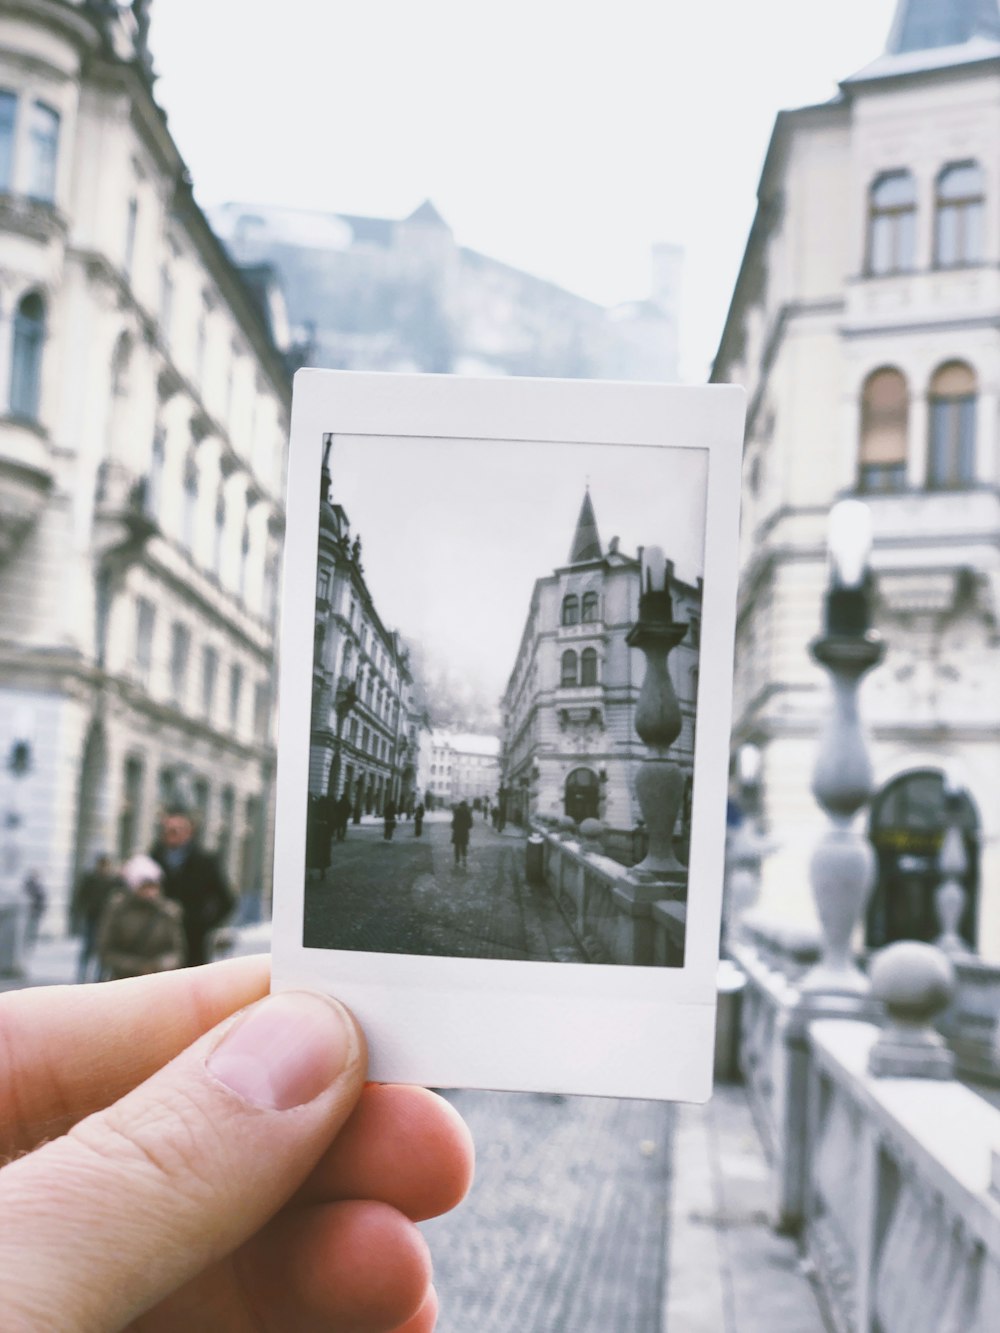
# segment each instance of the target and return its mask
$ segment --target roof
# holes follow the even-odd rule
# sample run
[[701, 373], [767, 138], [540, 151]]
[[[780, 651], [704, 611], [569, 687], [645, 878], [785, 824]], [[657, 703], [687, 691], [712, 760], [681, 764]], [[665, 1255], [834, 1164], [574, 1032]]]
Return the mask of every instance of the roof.
[[431, 734], [432, 747], [448, 747], [456, 753], [498, 758], [500, 750], [500, 738], [494, 735], [451, 732], [434, 729]]
[[844, 86], [879, 79], [963, 66], [1000, 58], [1000, 3], [996, 0], [899, 0], [884, 54], [842, 82]]
[[404, 222], [438, 226], [450, 230], [448, 226], [430, 199], [426, 199], [417, 209], [406, 218]]
[[603, 555], [593, 507], [588, 488], [585, 492], [569, 556], [569, 564], [577, 564], [601, 559]]

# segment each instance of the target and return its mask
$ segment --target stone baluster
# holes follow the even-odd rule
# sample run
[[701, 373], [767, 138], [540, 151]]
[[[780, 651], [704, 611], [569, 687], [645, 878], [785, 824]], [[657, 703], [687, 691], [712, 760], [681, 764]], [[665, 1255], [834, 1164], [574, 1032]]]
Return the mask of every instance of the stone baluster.
[[948, 954], [957, 956], [969, 954], [970, 950], [959, 932], [959, 926], [966, 907], [966, 893], [963, 882], [968, 869], [964, 833], [961, 821], [963, 791], [946, 779], [944, 794], [946, 813], [946, 829], [938, 860], [938, 868], [941, 880], [935, 895], [935, 906], [942, 930], [934, 943]]
[[801, 982], [803, 992], [839, 995], [864, 995], [870, 984], [852, 958], [852, 936], [864, 913], [876, 879], [876, 861], [870, 842], [851, 827], [858, 811], [868, 802], [872, 788], [872, 773], [866, 740], [858, 711], [858, 690], [862, 677], [882, 660], [886, 648], [870, 627], [870, 598], [867, 559], [871, 538], [871, 519], [866, 505], [856, 501], [844, 501], [834, 506], [830, 518], [831, 579], [826, 598], [825, 632], [811, 644], [811, 655], [830, 673], [833, 697], [831, 711], [819, 742], [812, 787], [816, 799], [829, 818], [831, 824], [814, 851], [811, 864], [811, 880], [822, 932], [822, 957]]
[[673, 567], [659, 547], [648, 547], [641, 552], [641, 582], [638, 620], [629, 633], [625, 642], [643, 652], [647, 662], [636, 710], [635, 729], [650, 751], [641, 763], [636, 779], [636, 794], [649, 835], [648, 855], [630, 871], [629, 878], [635, 884], [657, 889], [657, 897], [681, 897], [687, 883], [687, 870], [674, 854], [673, 840], [674, 830], [684, 791], [684, 773], [668, 754], [681, 732], [682, 718], [668, 667], [668, 654], [681, 642], [688, 628], [684, 622], [675, 622], [669, 585]]

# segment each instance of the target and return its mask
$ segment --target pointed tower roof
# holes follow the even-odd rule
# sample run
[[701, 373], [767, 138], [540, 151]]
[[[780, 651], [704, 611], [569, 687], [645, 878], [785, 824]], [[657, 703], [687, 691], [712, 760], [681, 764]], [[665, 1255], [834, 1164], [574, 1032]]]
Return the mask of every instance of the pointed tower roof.
[[841, 86], [845, 87], [888, 77], [916, 74], [1000, 58], [1000, 0], [897, 0], [896, 12], [884, 53], [857, 73], [844, 80]]
[[1000, 39], [1000, 11], [997, 0], [898, 0], [897, 10], [886, 48], [887, 54], [893, 55], [965, 44], [975, 38]]
[[570, 552], [569, 564], [577, 564], [600, 559], [603, 554], [593, 507], [588, 488], [585, 492]]
[[430, 199], [425, 199], [421, 205], [406, 218], [404, 222], [442, 227], [449, 230], [448, 225]]

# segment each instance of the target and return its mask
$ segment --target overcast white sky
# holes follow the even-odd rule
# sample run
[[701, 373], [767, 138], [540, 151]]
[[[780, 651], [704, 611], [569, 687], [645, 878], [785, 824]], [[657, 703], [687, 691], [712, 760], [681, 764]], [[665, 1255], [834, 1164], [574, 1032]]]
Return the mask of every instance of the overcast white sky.
[[625, 553], [635, 555], [639, 546], [661, 545], [680, 577], [692, 582], [703, 573], [707, 457], [702, 450], [543, 443], [365, 438], [336, 435], [331, 456], [332, 489], [362, 540], [366, 580], [384, 622], [420, 644], [435, 662], [444, 663], [491, 700], [500, 696], [515, 662], [535, 580], [567, 562], [587, 482], [604, 550], [616, 534]]
[[713, 355], [752, 215], [756, 184], [775, 114], [781, 107], [826, 100], [839, 80], [875, 57], [884, 47], [896, 0], [452, 0], [284, 0], [281, 5], [243, 0], [155, 0], [151, 41], [161, 80], [158, 93], [204, 206], [232, 200], [401, 217], [430, 196], [463, 243], [606, 304], [647, 295], [649, 246], [658, 239], [678, 242], [687, 252], [682, 320], [682, 371], [691, 379], [703, 380]]

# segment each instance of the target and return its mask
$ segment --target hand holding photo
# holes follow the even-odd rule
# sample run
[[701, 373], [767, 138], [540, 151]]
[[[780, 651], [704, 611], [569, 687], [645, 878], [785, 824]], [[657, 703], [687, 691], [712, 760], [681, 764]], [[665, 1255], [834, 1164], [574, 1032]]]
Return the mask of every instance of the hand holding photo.
[[731, 674], [742, 397], [740, 390], [306, 372], [296, 378], [290, 463], [275, 881], [274, 984], [329, 988], [355, 1009], [370, 1035], [375, 1077], [445, 1086], [486, 1086], [700, 1099], [710, 1092]]

